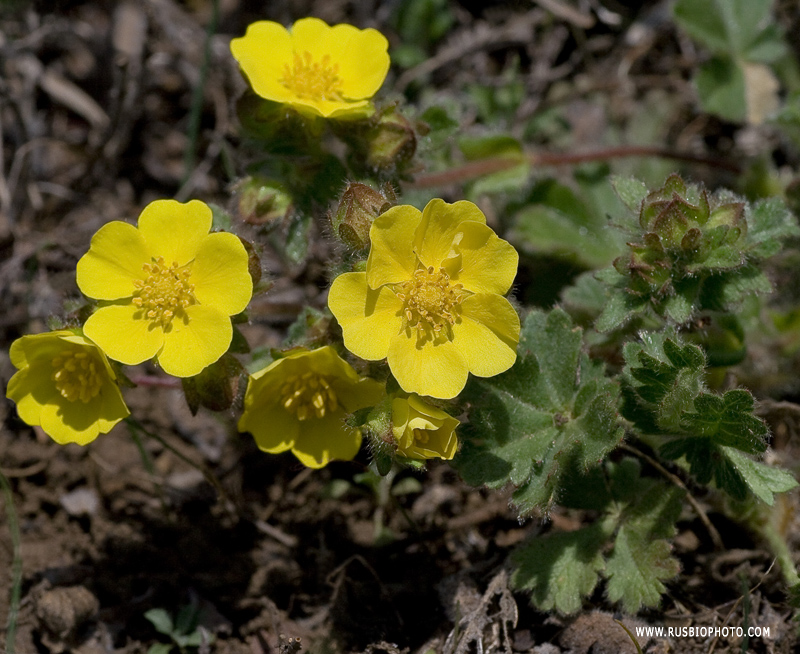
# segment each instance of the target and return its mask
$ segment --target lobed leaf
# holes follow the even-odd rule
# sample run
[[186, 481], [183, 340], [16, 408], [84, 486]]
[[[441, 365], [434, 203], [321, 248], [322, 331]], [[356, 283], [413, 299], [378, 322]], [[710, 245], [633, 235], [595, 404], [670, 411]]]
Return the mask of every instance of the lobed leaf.
[[559, 309], [548, 313], [534, 311], [527, 317], [521, 334], [518, 361], [508, 372], [490, 379], [471, 380], [463, 396], [469, 404], [470, 420], [463, 430], [467, 437], [454, 463], [467, 483], [496, 488], [511, 484], [517, 488], [512, 497], [522, 514], [537, 510], [548, 510], [561, 489], [564, 476], [571, 470], [584, 471], [600, 463], [605, 455], [622, 440], [623, 431], [617, 419], [618, 385], [603, 377], [603, 367], [591, 364], [581, 355], [582, 331], [574, 326], [566, 313]]

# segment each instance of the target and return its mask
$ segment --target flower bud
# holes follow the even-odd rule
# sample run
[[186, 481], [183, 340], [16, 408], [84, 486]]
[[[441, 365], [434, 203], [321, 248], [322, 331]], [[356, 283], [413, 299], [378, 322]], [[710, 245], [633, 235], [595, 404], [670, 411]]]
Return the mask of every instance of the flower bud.
[[374, 219], [393, 204], [393, 198], [389, 199], [383, 194], [362, 183], [353, 182], [348, 185], [343, 193], [338, 207], [335, 213], [330, 215], [330, 219], [334, 232], [345, 244], [354, 249], [363, 249], [369, 246], [369, 232]]
[[410, 162], [416, 152], [417, 142], [415, 130], [410, 121], [395, 111], [393, 107], [380, 115], [375, 125], [370, 129], [367, 137], [368, 145], [367, 162], [369, 166], [380, 169], [390, 169], [399, 167]]
[[292, 206], [292, 199], [279, 183], [261, 178], [251, 176], [240, 181], [233, 187], [239, 215], [243, 221], [253, 224], [264, 224], [285, 216], [290, 210]]

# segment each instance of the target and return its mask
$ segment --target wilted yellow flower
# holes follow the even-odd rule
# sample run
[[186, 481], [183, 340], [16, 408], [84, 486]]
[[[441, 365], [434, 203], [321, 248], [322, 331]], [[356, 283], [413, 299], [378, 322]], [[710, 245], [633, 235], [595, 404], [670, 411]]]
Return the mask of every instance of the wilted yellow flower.
[[290, 31], [274, 21], [259, 21], [249, 25], [245, 36], [231, 40], [231, 50], [256, 94], [268, 100], [289, 105], [306, 114], [337, 118], [368, 113], [370, 106], [369, 100], [380, 88], [389, 69], [388, 42], [381, 33], [373, 29], [360, 30], [351, 25], [341, 24], [331, 27], [318, 18], [306, 18], [296, 21]]
[[510, 303], [502, 296], [509, 290], [517, 271], [518, 255], [511, 245], [498, 237], [485, 223], [485, 217], [473, 203], [462, 201], [452, 204], [436, 199], [428, 203], [423, 213], [408, 205], [392, 207], [375, 220], [370, 231], [371, 247], [365, 272], [344, 273], [335, 279], [329, 293], [329, 307], [342, 327], [345, 346], [356, 355], [368, 360], [387, 358], [391, 371], [404, 391], [440, 398], [454, 398], [465, 386], [469, 372], [482, 377], [494, 376], [510, 368], [515, 360], [520, 328], [519, 317]]
[[312, 351], [304, 350], [293, 352], [251, 375], [245, 396], [244, 412], [238, 423], [239, 431], [252, 433], [259, 448], [270, 453], [279, 453], [289, 450], [308, 468], [322, 468], [334, 459], [351, 460], [358, 452], [362, 438], [360, 430], [344, 424], [346, 415], [360, 409], [376, 404], [383, 395], [383, 385], [371, 379], [363, 378], [328, 345]]
[[445, 412], [423, 401], [419, 396], [413, 394], [406, 398], [397, 397], [392, 400], [392, 429], [399, 454], [410, 459], [422, 460], [432, 458], [452, 459], [456, 454], [458, 443], [455, 429], [460, 424], [458, 420]]
[[137, 228], [119, 220], [106, 224], [92, 238], [90, 249], [77, 263], [77, 283], [82, 292], [90, 298], [107, 301], [84, 324], [84, 333], [112, 359], [132, 366], [155, 357], [165, 372], [180, 377], [193, 376], [222, 356], [232, 341], [231, 316], [244, 310], [252, 296], [252, 281], [248, 269], [249, 256], [238, 237], [229, 233], [209, 233], [212, 223], [212, 210], [202, 202], [194, 201], [184, 204], [171, 200], [158, 200], [149, 204], [140, 215]]
[[42, 334], [25, 336], [13, 342], [10, 349], [10, 360], [18, 370], [9, 381], [6, 396], [17, 404], [17, 412], [22, 420], [32, 426], [38, 426], [59, 444], [74, 443], [85, 445], [92, 441], [101, 433], [108, 433], [115, 424], [129, 415], [112, 370], [105, 355], [96, 345], [83, 336], [68, 330], [63, 330]]

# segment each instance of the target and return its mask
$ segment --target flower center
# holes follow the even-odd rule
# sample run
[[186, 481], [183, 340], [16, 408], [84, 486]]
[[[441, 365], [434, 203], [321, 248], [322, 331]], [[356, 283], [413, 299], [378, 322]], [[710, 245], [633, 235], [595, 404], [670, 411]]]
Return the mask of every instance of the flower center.
[[397, 297], [404, 302], [404, 312], [410, 326], [416, 326], [420, 333], [432, 330], [437, 334], [447, 325], [454, 325], [460, 310], [459, 306], [464, 296], [462, 284], [451, 284], [448, 273], [441, 267], [438, 272], [431, 267], [416, 270], [413, 278], [401, 284]]
[[99, 394], [104, 379], [101, 362], [87, 352], [81, 351], [76, 352], [66, 351], [51, 360], [54, 371], [51, 377], [54, 381], [59, 393], [70, 402], [80, 401], [86, 403]]
[[144, 280], [135, 280], [134, 285], [136, 289], [132, 301], [134, 305], [144, 311], [146, 317], [154, 323], [159, 323], [162, 327], [166, 327], [178, 312], [196, 302], [193, 295], [194, 285], [189, 283], [191, 273], [188, 267], [180, 267], [178, 263], [174, 262], [169, 266], [165, 265], [163, 257], [158, 257], [151, 263], [146, 263], [142, 266], [148, 277]]
[[423, 429], [415, 428], [413, 431], [415, 442], [423, 445], [428, 443], [430, 439], [430, 435], [428, 431]]
[[303, 421], [313, 417], [322, 418], [328, 413], [335, 411], [339, 406], [336, 394], [324, 377], [312, 372], [307, 372], [302, 375], [292, 376], [285, 382], [281, 390], [280, 404], [288, 411], [296, 416], [298, 420]]
[[342, 100], [341, 92], [342, 80], [338, 77], [339, 65], [331, 63], [329, 55], [324, 55], [320, 61], [315, 61], [309, 51], [305, 51], [301, 54], [295, 52], [293, 66], [284, 63], [283, 77], [279, 81], [283, 86], [291, 91], [300, 99], [321, 100]]

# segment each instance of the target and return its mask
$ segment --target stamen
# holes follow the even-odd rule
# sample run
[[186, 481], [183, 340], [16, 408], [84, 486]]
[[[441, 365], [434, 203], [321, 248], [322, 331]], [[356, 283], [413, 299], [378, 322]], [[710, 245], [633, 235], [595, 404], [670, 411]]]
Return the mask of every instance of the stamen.
[[290, 377], [284, 384], [280, 393], [280, 403], [284, 408], [295, 416], [298, 420], [303, 421], [314, 417], [321, 418], [337, 410], [339, 406], [336, 394], [328, 381], [324, 377], [312, 372], [307, 372], [301, 375]]
[[169, 266], [165, 265], [163, 257], [159, 257], [151, 263], [144, 263], [142, 268], [149, 275], [146, 279], [133, 281], [136, 289], [132, 301], [135, 306], [143, 311], [145, 317], [165, 328], [176, 315], [180, 314], [185, 308], [196, 303], [193, 293], [194, 285], [190, 283], [191, 271], [188, 266], [181, 267], [176, 261]]
[[101, 366], [94, 355], [84, 351], [73, 351], [67, 350], [52, 359], [53, 372], [51, 378], [55, 383], [56, 388], [63, 397], [72, 402], [79, 401], [85, 404], [98, 395], [103, 385], [104, 377], [97, 371]]
[[283, 86], [293, 92], [298, 98], [314, 100], [342, 100], [341, 90], [342, 82], [338, 75], [339, 67], [337, 63], [331, 63], [329, 55], [324, 55], [320, 61], [315, 61], [308, 51], [300, 53], [294, 52], [293, 67], [285, 63], [283, 76], [279, 81]]
[[448, 335], [450, 327], [456, 323], [460, 314], [460, 304], [467, 294], [463, 289], [462, 284], [451, 284], [448, 273], [442, 267], [436, 272], [432, 266], [416, 270], [412, 279], [399, 285], [395, 292], [397, 297], [404, 302], [404, 313], [409, 327], [415, 327], [420, 339], [437, 337], [443, 332]]

